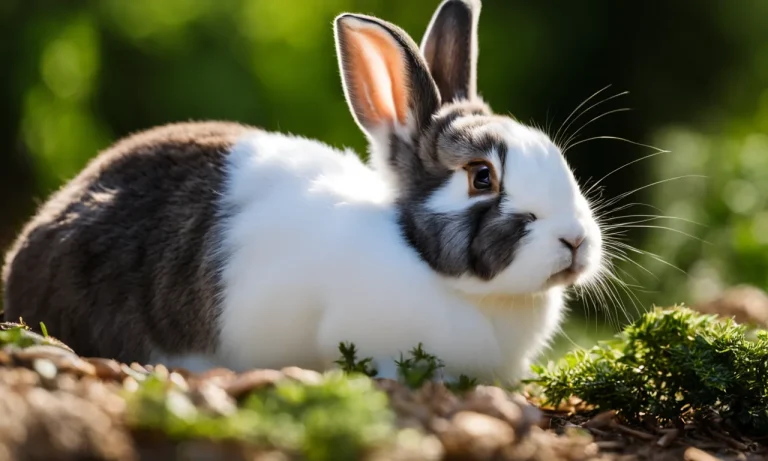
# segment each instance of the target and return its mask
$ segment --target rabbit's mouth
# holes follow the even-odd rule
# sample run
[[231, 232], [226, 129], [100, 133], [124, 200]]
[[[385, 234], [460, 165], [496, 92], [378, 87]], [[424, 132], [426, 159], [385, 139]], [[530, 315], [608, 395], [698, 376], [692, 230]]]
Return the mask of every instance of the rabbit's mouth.
[[576, 284], [580, 278], [586, 271], [586, 265], [574, 262], [569, 266], [551, 275], [548, 279], [546, 283], [547, 286], [554, 286], [559, 285], [570, 286]]

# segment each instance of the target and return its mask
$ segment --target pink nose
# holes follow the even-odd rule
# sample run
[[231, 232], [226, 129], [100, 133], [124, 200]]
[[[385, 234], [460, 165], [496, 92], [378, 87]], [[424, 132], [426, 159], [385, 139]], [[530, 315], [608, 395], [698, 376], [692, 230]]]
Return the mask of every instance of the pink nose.
[[575, 237], [565, 238], [561, 238], [559, 239], [569, 250], [574, 251], [578, 249], [581, 246], [585, 239], [585, 236], [579, 235]]

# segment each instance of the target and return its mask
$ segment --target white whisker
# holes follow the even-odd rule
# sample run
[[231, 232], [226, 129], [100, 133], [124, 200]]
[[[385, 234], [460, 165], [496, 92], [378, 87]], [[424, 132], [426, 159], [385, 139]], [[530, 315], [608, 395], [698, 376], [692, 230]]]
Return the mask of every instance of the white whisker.
[[585, 128], [594, 122], [606, 116], [614, 113], [630, 111], [633, 109], [629, 108], [621, 108], [608, 111], [598, 116], [597, 116], [585, 123], [577, 130], [566, 140], [564, 145], [563, 150], [567, 151], [569, 147], [570, 142], [575, 139], [578, 134]]
[[601, 205], [592, 211], [595, 212], [600, 210], [617, 202], [630, 195], [645, 189], [651, 187], [669, 182], [676, 180], [690, 178], [708, 178], [703, 175], [683, 175], [678, 177], [669, 178], [651, 183], [621, 194]]
[[557, 140], [560, 133], [564, 126], [569, 120], [579, 109], [596, 96], [610, 87], [610, 84], [595, 92], [576, 107], [563, 122], [560, 127], [552, 138], [554, 143], [558, 144]]
[[[584, 110], [571, 120], [568, 124], [562, 127], [564, 135], [573, 123], [592, 109], [599, 105], [621, 96], [625, 95], [629, 93], [628, 91], [625, 91], [606, 98], [593, 104]], [[564, 152], [568, 148], [563, 147]], [[577, 132], [581, 130], [577, 130]], [[567, 140], [566, 143], [567, 146]]]

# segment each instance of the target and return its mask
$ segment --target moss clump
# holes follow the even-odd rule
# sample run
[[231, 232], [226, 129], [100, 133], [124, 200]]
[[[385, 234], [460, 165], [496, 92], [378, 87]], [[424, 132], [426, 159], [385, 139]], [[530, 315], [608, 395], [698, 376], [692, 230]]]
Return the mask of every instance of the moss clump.
[[336, 460], [359, 459], [366, 451], [392, 440], [395, 435], [394, 415], [388, 407], [387, 395], [373, 387], [373, 381], [363, 376], [347, 376], [340, 372], [327, 373], [319, 384], [306, 384], [290, 380], [282, 380], [269, 387], [254, 391], [228, 412], [214, 412], [195, 406], [183, 387], [168, 379], [153, 374], [140, 383], [138, 389], [126, 393], [129, 425], [135, 429], [160, 431], [173, 440], [198, 439], [245, 442], [266, 449], [277, 449], [296, 454], [307, 460]]
[[541, 385], [547, 402], [556, 405], [574, 395], [604, 410], [616, 410], [629, 420], [639, 421], [644, 415], [652, 415], [663, 421], [670, 422], [693, 417], [703, 410], [714, 410], [734, 427], [747, 434], [768, 434], [768, 331], [752, 330], [729, 319], [719, 319], [713, 315], [703, 315], [682, 306], [669, 309], [656, 309], [647, 313], [610, 341], [603, 342], [589, 350], [577, 350], [569, 353], [558, 363], [532, 367], [538, 378], [529, 381]]

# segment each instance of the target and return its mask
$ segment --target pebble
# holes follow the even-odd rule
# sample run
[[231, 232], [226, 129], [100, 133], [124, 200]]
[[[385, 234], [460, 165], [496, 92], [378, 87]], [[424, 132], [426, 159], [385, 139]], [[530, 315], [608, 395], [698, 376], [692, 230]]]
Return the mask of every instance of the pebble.
[[167, 367], [162, 364], [157, 364], [153, 366], [153, 374], [160, 379], [165, 380], [169, 378], [170, 373]]
[[237, 407], [235, 401], [231, 398], [229, 394], [220, 387], [210, 382], [203, 382], [192, 391], [192, 399], [195, 404], [212, 413], [217, 415], [224, 416], [231, 415], [237, 411]]
[[50, 360], [46, 359], [39, 358], [34, 360], [33, 367], [38, 374], [44, 379], [49, 380], [53, 380], [56, 376], [58, 372], [56, 365]]
[[236, 378], [224, 386], [224, 390], [231, 396], [236, 399], [249, 392], [270, 386], [279, 380], [283, 379], [284, 375], [278, 370], [260, 369], [246, 372], [241, 374]]
[[491, 459], [504, 447], [512, 443], [515, 439], [515, 434], [512, 428], [499, 419], [479, 413], [467, 411], [462, 411], [455, 414], [450, 421], [443, 419], [438, 422], [435, 427], [437, 434], [444, 446], [446, 453], [451, 456], [468, 456], [472, 459], [482, 460]]
[[123, 374], [120, 365], [115, 360], [99, 358], [90, 358], [86, 360], [94, 367], [95, 372], [95, 376], [103, 380], [114, 381], [120, 380]]
[[175, 385], [181, 390], [185, 392], [189, 392], [189, 384], [182, 375], [176, 372], [172, 372], [169, 376], [169, 381]]
[[141, 373], [136, 371], [126, 364], [120, 364], [120, 368], [123, 376], [130, 377], [139, 382], [146, 380], [146, 373]]
[[313, 385], [322, 383], [322, 376], [319, 372], [312, 370], [303, 369], [298, 367], [286, 367], [280, 371], [287, 377], [295, 380], [304, 384]]

